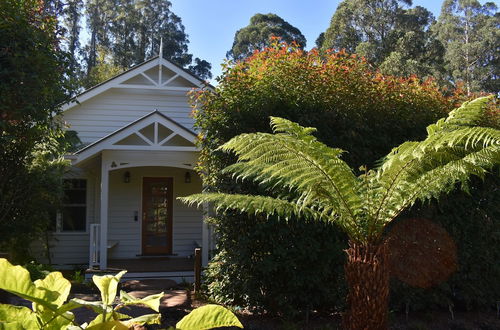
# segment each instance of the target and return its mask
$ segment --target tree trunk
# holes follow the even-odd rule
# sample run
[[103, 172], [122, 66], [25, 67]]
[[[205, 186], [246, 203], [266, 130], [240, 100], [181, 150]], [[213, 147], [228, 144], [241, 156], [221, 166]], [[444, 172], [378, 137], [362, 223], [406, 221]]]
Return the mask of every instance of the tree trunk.
[[387, 244], [383, 243], [378, 245], [364, 244], [360, 244], [350, 241], [350, 247], [346, 251], [348, 257], [345, 269], [345, 274], [349, 290], [347, 299], [349, 309], [344, 316], [343, 321], [343, 328], [350, 330], [383, 330], [387, 329], [388, 306], [389, 292], [389, 274], [388, 251]]

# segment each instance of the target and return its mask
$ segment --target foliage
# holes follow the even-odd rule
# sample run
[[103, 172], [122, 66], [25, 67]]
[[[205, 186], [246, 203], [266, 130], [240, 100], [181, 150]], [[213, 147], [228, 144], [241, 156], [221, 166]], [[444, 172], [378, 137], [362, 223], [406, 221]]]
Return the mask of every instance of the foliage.
[[439, 75], [439, 71], [442, 67], [442, 45], [436, 41], [430, 30], [431, 24], [435, 21], [431, 12], [420, 6], [406, 9], [405, 6], [411, 6], [411, 1], [403, 0], [378, 0], [374, 1], [358, 0], [346, 0], [340, 3], [331, 20], [330, 26], [323, 35], [320, 46], [324, 50], [332, 48], [337, 50], [344, 49], [350, 53], [355, 53], [365, 57], [373, 64], [387, 74], [406, 76], [413, 74], [424, 77]]
[[[26, 307], [0, 304], [0, 328], [6, 329], [129, 329], [135, 325], [154, 324], [160, 324], [160, 314], [147, 314], [135, 318], [117, 311], [127, 306], [136, 305], [145, 306], [159, 313], [160, 300], [164, 292], [138, 299], [120, 290], [119, 302], [115, 303], [119, 281], [126, 271], [122, 271], [116, 275], [93, 276], [93, 281], [101, 293], [101, 301], [95, 302], [75, 298], [67, 301], [71, 288], [71, 283], [63, 277], [60, 272], [51, 272], [43, 278], [32, 282], [28, 271], [20, 266], [13, 266], [5, 259], [0, 259], [0, 289], [7, 291], [20, 297], [33, 302], [32, 309]], [[208, 329], [216, 327], [230, 326], [243, 327], [234, 314], [222, 306], [212, 305], [207, 305], [194, 310], [180, 321], [176, 327], [181, 330], [198, 329]], [[78, 325], [71, 310], [81, 307], [89, 308], [98, 314], [94, 320], [87, 324]]]
[[295, 27], [277, 15], [272, 13], [266, 14], [262, 14], [258, 13], [251, 17], [249, 25], [239, 30], [235, 34], [234, 41], [231, 50], [227, 52], [226, 57], [236, 60], [240, 60], [250, 56], [255, 50], [262, 50], [270, 45], [272, 41], [272, 37], [278, 38], [283, 41], [289, 43], [294, 43], [302, 49], [306, 46], [306, 39], [299, 29]]
[[224, 327], [234, 327], [243, 328], [242, 324], [232, 312], [222, 306], [210, 304], [198, 308], [194, 310], [189, 314], [187, 315], [176, 324], [176, 328], [180, 330], [200, 330]]
[[500, 86], [498, 80], [499, 70], [500, 18], [497, 6], [490, 1], [482, 5], [476, 0], [445, 0], [440, 15], [433, 29], [438, 39], [446, 46], [444, 56], [447, 78], [455, 82], [463, 81], [468, 93], [482, 91], [497, 92]]
[[[498, 206], [500, 202], [500, 178], [496, 175], [500, 169], [497, 167], [482, 180], [477, 178], [471, 180], [470, 193], [455, 191], [447, 196], [443, 196], [439, 201], [424, 205], [417, 205], [404, 216], [418, 216], [430, 219], [444, 227], [456, 242], [459, 266], [457, 270], [447, 282], [427, 290], [416, 289], [395, 281], [392, 286], [393, 292], [391, 300], [395, 309], [405, 309], [406, 303], [411, 310], [435, 309], [440, 308], [447, 310], [450, 304], [457, 310], [468, 310], [490, 308], [500, 294], [500, 283], [496, 280], [500, 275], [500, 268], [497, 261], [500, 257], [500, 237], [497, 232], [500, 225], [500, 210]], [[482, 126], [500, 128], [500, 121], [498, 104], [491, 103], [486, 115], [481, 121]]]
[[87, 21], [88, 32], [90, 36], [88, 44], [82, 47], [83, 55], [88, 77], [99, 62], [100, 53], [104, 50], [109, 54], [112, 60], [111, 64], [120, 68], [127, 68], [140, 63], [160, 53], [160, 39], [163, 39], [163, 56], [167, 59], [198, 74], [202, 78], [207, 78], [211, 76], [209, 63], [198, 58], [193, 59], [193, 55], [188, 53], [188, 45], [189, 41], [180, 17], [171, 11], [171, 2], [162, 0], [128, 0], [124, 1], [104, 0], [91, 0], [86, 2], [84, 16]]
[[57, 32], [57, 19], [44, 10], [42, 0], [7, 0], [0, 2], [0, 27], [2, 31], [0, 38], [0, 61], [2, 65], [0, 71], [0, 153], [0, 232], [2, 237], [1, 248], [11, 248], [15, 258], [23, 262], [27, 261], [26, 256], [30, 240], [47, 227], [51, 205], [55, 205], [62, 189], [60, 180], [65, 162], [60, 157], [63, 151], [57, 140], [62, 137], [61, 124], [53, 119], [59, 111], [58, 104], [68, 97], [71, 87], [68, 78], [68, 57], [59, 48], [59, 36]]
[[406, 142], [392, 150], [378, 167], [355, 176], [354, 171], [339, 157], [345, 152], [337, 148], [330, 148], [317, 140], [312, 134], [316, 129], [302, 126], [281, 118], [271, 117], [271, 125], [274, 134], [264, 133], [250, 133], [237, 136], [221, 146], [220, 151], [235, 152], [239, 161], [227, 167], [224, 172], [232, 174], [235, 179], [255, 181], [268, 190], [280, 194], [276, 197], [254, 196], [239, 194], [207, 193], [194, 195], [180, 200], [190, 203], [210, 202], [216, 204], [216, 211], [237, 210], [252, 214], [276, 215], [286, 220], [294, 216], [336, 223], [354, 242], [376, 244], [382, 240], [385, 226], [418, 200], [423, 201], [438, 197], [441, 193], [452, 191], [456, 183], [461, 183], [464, 190], [468, 189], [467, 183], [471, 174], [483, 178], [491, 167], [500, 163], [500, 130], [476, 126], [483, 115], [485, 106], [490, 98], [484, 97], [464, 104], [444, 118], [427, 127], [428, 137], [420, 142]]
[[[344, 155], [350, 164], [357, 167], [364, 162], [372, 163], [390, 151], [390, 147], [403, 141], [422, 137], [424, 127], [445, 114], [452, 106], [450, 101], [443, 97], [432, 81], [421, 83], [415, 78], [405, 79], [388, 76], [370, 70], [369, 64], [357, 57], [341, 52], [322, 55], [315, 51], [304, 52], [288, 45], [275, 43], [269, 48], [252, 56], [245, 61], [227, 65], [215, 93], [209, 91], [193, 94], [196, 122], [202, 134], [199, 170], [208, 191], [232, 192], [257, 194], [260, 188], [248, 182], [234, 183], [228, 176], [221, 173], [222, 169], [233, 162], [234, 158], [215, 149], [239, 133], [269, 130], [266, 118], [272, 115], [281, 116], [308, 125], [318, 127], [318, 136], [330, 146], [338, 146], [352, 151]], [[342, 266], [345, 259], [342, 251], [346, 246], [345, 236], [331, 224], [322, 225], [296, 220], [287, 225], [272, 216], [269, 220], [232, 214], [219, 215], [213, 220], [218, 239], [219, 254], [210, 266], [208, 277], [210, 296], [220, 302], [290, 315], [308, 309], [329, 309], [342, 304], [344, 293]], [[293, 274], [293, 280], [288, 282], [289, 274]]]
[[112, 58], [109, 51], [100, 45], [98, 48], [98, 53], [95, 66], [93, 66], [85, 77], [81, 79], [81, 83], [82, 87], [86, 88], [90, 88], [111, 78], [125, 71], [126, 68], [113, 64]]
[[210, 63], [205, 60], [202, 60], [198, 58], [194, 58], [194, 64], [190, 65], [187, 69], [197, 76], [202, 79], [211, 79], [212, 75], [210, 71], [212, 67]]
[[471, 180], [470, 194], [464, 192], [456, 191], [447, 196], [441, 198], [439, 202], [426, 206], [424, 211], [420, 210], [412, 210], [412, 214], [417, 212], [439, 224], [447, 230], [458, 246], [457, 252], [459, 264], [458, 269], [447, 282], [426, 290], [411, 287], [395, 280], [391, 285], [392, 291], [391, 301], [394, 309], [405, 310], [407, 303], [410, 311], [443, 309], [447, 311], [450, 305], [456, 310], [467, 310], [488, 309], [495, 303], [500, 292], [500, 285], [496, 279], [500, 276], [500, 268], [497, 261], [500, 256], [498, 229], [500, 225], [500, 217], [498, 205], [500, 198], [498, 188], [500, 180], [494, 173], [487, 176], [484, 181], [477, 179]]
[[[46, 329], [65, 329], [73, 327], [92, 329], [100, 329], [106, 326], [114, 326], [118, 329], [127, 329], [134, 324], [159, 323], [160, 314], [149, 314], [134, 318], [117, 311], [128, 305], [144, 305], [158, 312], [160, 299], [164, 293], [153, 295], [137, 300], [121, 290], [119, 304], [113, 308], [113, 303], [116, 296], [118, 283], [121, 277], [126, 272], [122, 272], [114, 276], [109, 275], [92, 277], [94, 282], [101, 292], [102, 302], [91, 302], [75, 298], [66, 302], [71, 288], [70, 282], [62, 277], [61, 273], [55, 272], [48, 274], [45, 278], [32, 282], [27, 270], [19, 266], [13, 266], [5, 259], [0, 259], [0, 288], [34, 303], [32, 309], [9, 305], [0, 305], [0, 325], [13, 328]], [[91, 322], [80, 326], [75, 323], [74, 316], [70, 311], [79, 307], [89, 307], [99, 315]]]
[[256, 312], [264, 312], [292, 317], [303, 317], [311, 310], [329, 311], [336, 307], [341, 307], [345, 294], [342, 268], [345, 258], [342, 251], [345, 246], [345, 238], [332, 224], [316, 224], [295, 219], [289, 220], [287, 225], [275, 217], [258, 217], [254, 219], [243, 217], [222, 217], [216, 223], [222, 224], [217, 227], [218, 240], [224, 244], [206, 270], [208, 286], [207, 291], [214, 301], [232, 305], [248, 307]]
[[32, 281], [34, 281], [45, 278], [53, 269], [48, 265], [37, 263], [36, 261], [32, 261], [24, 265], [24, 268], [30, 273], [30, 277]]
[[[408, 141], [393, 149], [376, 168], [369, 170], [365, 167], [364, 172], [358, 175], [340, 158], [344, 151], [337, 148], [330, 148], [320, 142], [311, 134], [317, 130], [310, 127], [303, 127], [286, 119], [271, 117], [272, 133], [250, 133], [238, 135], [220, 147], [220, 151], [233, 152], [239, 161], [225, 168], [224, 172], [232, 175], [235, 180], [256, 182], [272, 195], [256, 195], [232, 193], [209, 193], [197, 194], [180, 199], [189, 204], [213, 203], [217, 213], [234, 210], [257, 216], [277, 216], [286, 221], [293, 217], [300, 217], [321, 222], [334, 223], [347, 234], [351, 247], [360, 246], [367, 254], [376, 252], [383, 241], [385, 227], [417, 201], [430, 200], [454, 189], [457, 182], [467, 191], [470, 176], [484, 177], [485, 173], [495, 165], [500, 165], [500, 130], [477, 126], [484, 115], [490, 97], [484, 97], [463, 104], [460, 108], [453, 110], [448, 116], [427, 127], [427, 137], [422, 142]], [[369, 321], [355, 315], [351, 318], [348, 313], [348, 326], [364, 324]], [[360, 281], [371, 284], [371, 278], [360, 274]], [[351, 309], [358, 308], [361, 301], [351, 300]], [[363, 298], [368, 302], [377, 296], [376, 288], [373, 296]], [[378, 290], [384, 290], [385, 284], [376, 282]], [[386, 321], [382, 315], [379, 326]], [[379, 263], [379, 269], [385, 266]]]

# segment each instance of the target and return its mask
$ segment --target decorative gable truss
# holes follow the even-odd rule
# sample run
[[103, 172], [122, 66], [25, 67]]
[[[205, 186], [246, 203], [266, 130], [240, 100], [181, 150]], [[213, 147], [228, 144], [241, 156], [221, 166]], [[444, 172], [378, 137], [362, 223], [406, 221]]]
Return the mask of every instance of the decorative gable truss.
[[199, 81], [187, 78], [185, 74], [181, 74], [185, 71], [179, 72], [180, 69], [175, 67], [168, 67], [163, 63], [146, 70], [145, 70], [126, 80], [115, 84], [115, 88], [141, 88], [160, 89], [179, 90], [183, 91], [199, 87]]
[[201, 88], [206, 86], [205, 82], [187, 72], [183, 69], [165, 59], [157, 56], [149, 60], [132, 68], [131, 69], [81, 93], [72, 101], [62, 106], [63, 111], [70, 109], [79, 103], [81, 103], [110, 89], [116, 88], [123, 89], [146, 89], [187, 92], [194, 88]]
[[80, 163], [98, 154], [104, 150], [132, 150], [155, 151], [199, 151], [195, 145], [196, 136], [195, 133], [190, 131], [158, 111], [155, 111], [97, 141], [83, 148], [76, 153], [78, 158], [74, 164]]

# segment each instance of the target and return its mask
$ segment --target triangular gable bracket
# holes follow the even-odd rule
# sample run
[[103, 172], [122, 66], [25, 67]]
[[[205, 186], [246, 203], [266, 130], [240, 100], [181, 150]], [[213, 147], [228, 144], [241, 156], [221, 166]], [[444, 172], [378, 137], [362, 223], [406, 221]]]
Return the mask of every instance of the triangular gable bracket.
[[151, 113], [80, 150], [76, 154], [78, 159], [72, 164], [76, 165], [98, 154], [104, 150], [132, 150], [155, 151], [199, 151], [195, 145], [196, 135], [158, 111], [155, 111]]
[[62, 110], [64, 111], [69, 109], [112, 88], [135, 89], [154, 89], [187, 92], [194, 88], [201, 88], [205, 86], [204, 82], [190, 73], [165, 59], [157, 56], [134, 67], [127, 71], [112, 78], [107, 81], [87, 90], [80, 94], [72, 101], [63, 105]]

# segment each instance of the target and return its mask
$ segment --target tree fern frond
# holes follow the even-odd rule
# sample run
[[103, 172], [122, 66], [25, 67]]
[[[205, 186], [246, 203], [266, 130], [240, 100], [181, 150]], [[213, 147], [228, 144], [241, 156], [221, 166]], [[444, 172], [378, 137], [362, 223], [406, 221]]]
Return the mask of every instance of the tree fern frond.
[[416, 171], [410, 175], [406, 176], [404, 180], [399, 181], [396, 187], [382, 209], [384, 210], [385, 216], [382, 216], [384, 222], [390, 221], [403, 210], [418, 200], [425, 200], [438, 197], [441, 193], [450, 191], [455, 188], [456, 183], [462, 183], [466, 188], [470, 176], [474, 175], [483, 178], [485, 173], [496, 164], [500, 163], [500, 148], [494, 144], [490, 146], [471, 153], [462, 158], [454, 160], [428, 170]]
[[[296, 204], [282, 199], [273, 198], [273, 197], [236, 194], [208, 193], [196, 194], [186, 197], [178, 198], [183, 202], [191, 206], [192, 205], [200, 206], [204, 203], [213, 203], [215, 206], [215, 210], [221, 212], [233, 209], [246, 213], [255, 215], [259, 214], [272, 215], [276, 215], [287, 220], [293, 217], [302, 217], [310, 219], [323, 219], [320, 212], [306, 207], [300, 207]], [[328, 220], [326, 217], [324, 220]]]
[[451, 111], [445, 121], [447, 125], [468, 126], [474, 126], [479, 125], [482, 119], [484, 118], [486, 110], [486, 104], [494, 99], [494, 94], [489, 96], [481, 97], [468, 102], [463, 103], [460, 107]]
[[283, 118], [277, 117], [272, 117], [271, 115], [270, 119], [271, 127], [274, 133], [287, 133], [294, 136], [301, 138], [312, 134], [318, 130], [313, 127], [303, 127], [298, 124]]
[[451, 130], [461, 127], [470, 127], [479, 125], [485, 114], [486, 110], [486, 104], [492, 100], [495, 96], [491, 95], [484, 97], [480, 97], [468, 102], [464, 102], [459, 108], [453, 110], [448, 114], [447, 118], [443, 118], [437, 121], [437, 123], [429, 125], [427, 128], [428, 137], [436, 133], [440, 132], [444, 129]]
[[318, 141], [310, 134], [311, 130], [285, 120], [281, 121], [277, 118], [273, 118], [275, 124], [280, 125], [278, 130], [286, 130], [286, 133], [267, 134], [265, 133], [245, 134], [235, 137], [221, 147], [223, 151], [233, 151], [238, 157], [239, 163], [226, 168], [225, 172], [232, 172], [238, 179], [251, 179], [262, 184], [267, 184], [271, 182], [276, 186], [281, 186], [286, 189], [298, 191], [303, 196], [302, 201], [309, 201], [315, 199], [321, 199], [326, 203], [340, 206], [339, 212], [355, 217], [354, 210], [359, 209], [361, 202], [354, 189], [357, 179], [347, 164], [338, 157], [344, 152], [340, 149], [332, 149]]

